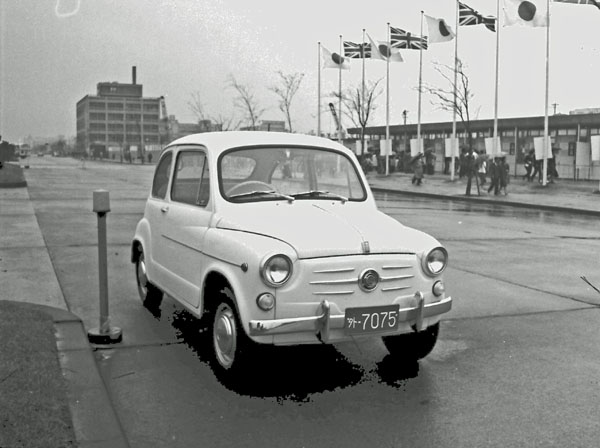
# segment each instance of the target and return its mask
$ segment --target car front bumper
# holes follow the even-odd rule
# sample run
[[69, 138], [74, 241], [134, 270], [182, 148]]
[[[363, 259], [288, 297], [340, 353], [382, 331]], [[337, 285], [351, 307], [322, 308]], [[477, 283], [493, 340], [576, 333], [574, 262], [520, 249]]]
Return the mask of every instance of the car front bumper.
[[[262, 336], [303, 332], [314, 332], [322, 342], [329, 342], [331, 338], [331, 330], [343, 330], [345, 326], [345, 314], [332, 315], [330, 303], [324, 299], [320, 304], [318, 313], [314, 316], [266, 320], [250, 320], [249, 325], [249, 332], [251, 336]], [[437, 316], [450, 311], [452, 304], [452, 297], [446, 297], [439, 301], [426, 304], [422, 293], [415, 293], [416, 307], [399, 308], [398, 321], [411, 324], [416, 331], [424, 330], [424, 319]]]

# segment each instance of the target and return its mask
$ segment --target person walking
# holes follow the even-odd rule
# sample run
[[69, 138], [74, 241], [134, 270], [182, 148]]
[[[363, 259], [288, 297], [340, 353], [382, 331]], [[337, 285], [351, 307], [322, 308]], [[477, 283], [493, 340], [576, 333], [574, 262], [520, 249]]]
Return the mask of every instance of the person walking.
[[489, 169], [490, 181], [490, 185], [487, 190], [489, 194], [493, 189], [495, 196], [499, 194], [500, 170], [499, 161], [496, 157], [490, 162]]
[[526, 170], [526, 174], [523, 176], [523, 180], [527, 179], [527, 181], [531, 181], [531, 175], [535, 158], [533, 149], [532, 149], [525, 155], [524, 160], [524, 166]]
[[420, 186], [422, 182], [424, 167], [423, 159], [423, 155], [424, 154], [420, 153], [413, 159], [412, 163], [413, 173], [412, 184], [415, 185]]
[[504, 195], [507, 195], [507, 186], [509, 182], [509, 165], [506, 161], [506, 158], [503, 154], [500, 158], [498, 169], [499, 173], [499, 186], [498, 190], [504, 192]]
[[480, 156], [478, 160], [479, 160], [478, 174], [480, 179], [480, 185], [482, 186], [486, 184], [487, 164], [486, 160], [481, 156]]

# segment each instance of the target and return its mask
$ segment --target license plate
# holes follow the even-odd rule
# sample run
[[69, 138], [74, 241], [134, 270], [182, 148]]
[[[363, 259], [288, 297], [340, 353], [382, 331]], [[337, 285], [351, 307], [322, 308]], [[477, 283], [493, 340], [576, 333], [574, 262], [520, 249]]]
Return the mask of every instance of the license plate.
[[362, 307], [358, 308], [347, 308], [345, 312], [345, 321], [344, 326], [346, 333], [353, 334], [360, 334], [393, 330], [397, 329], [398, 322], [399, 305], [391, 305], [387, 306]]

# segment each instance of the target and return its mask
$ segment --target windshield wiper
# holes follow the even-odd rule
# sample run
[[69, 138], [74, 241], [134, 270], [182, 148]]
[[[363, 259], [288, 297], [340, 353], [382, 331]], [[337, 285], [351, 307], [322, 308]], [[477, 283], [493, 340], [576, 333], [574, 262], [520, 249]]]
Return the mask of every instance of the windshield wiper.
[[268, 195], [272, 197], [277, 197], [292, 202], [296, 199], [294, 197], [279, 193], [273, 190], [257, 190], [243, 193], [235, 194], [228, 197], [228, 199], [257, 196], [264, 195]]
[[333, 193], [328, 192], [330, 191], [316, 190], [309, 190], [311, 191], [302, 192], [291, 195], [296, 199], [303, 198], [310, 198], [323, 197], [337, 199], [343, 202], [347, 202], [349, 198]]

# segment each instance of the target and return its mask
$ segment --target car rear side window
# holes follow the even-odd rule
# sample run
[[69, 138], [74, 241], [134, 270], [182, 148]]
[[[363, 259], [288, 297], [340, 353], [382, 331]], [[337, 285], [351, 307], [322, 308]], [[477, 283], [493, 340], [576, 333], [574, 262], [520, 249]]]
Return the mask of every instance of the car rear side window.
[[161, 159], [156, 169], [153, 181], [152, 189], [151, 193], [153, 197], [163, 199], [165, 199], [167, 191], [170, 171], [172, 160], [172, 154], [173, 153], [169, 152]]
[[181, 151], [178, 155], [171, 193], [171, 200], [193, 205], [205, 206], [208, 202], [209, 196], [209, 182], [208, 167], [205, 154], [200, 151]]

